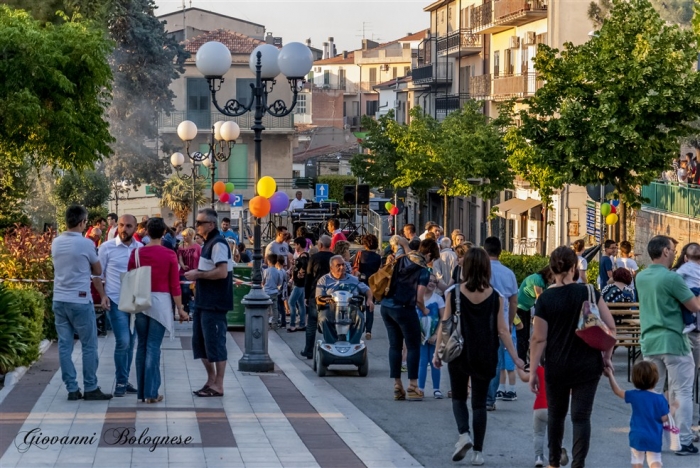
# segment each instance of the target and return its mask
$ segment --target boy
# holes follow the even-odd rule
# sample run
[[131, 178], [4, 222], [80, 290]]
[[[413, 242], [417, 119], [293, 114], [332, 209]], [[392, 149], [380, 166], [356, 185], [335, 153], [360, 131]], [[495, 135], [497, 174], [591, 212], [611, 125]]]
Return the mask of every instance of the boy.
[[275, 266], [279, 257], [275, 254], [268, 254], [266, 257], [267, 268], [263, 272], [263, 290], [270, 298], [272, 302], [269, 314], [269, 321], [270, 327], [275, 331], [278, 327], [279, 315], [278, 302], [279, 292], [283, 279], [279, 271]]
[[[685, 262], [676, 271], [683, 279], [685, 283], [693, 292], [697, 296], [700, 291], [700, 245], [692, 243], [686, 248]], [[687, 334], [697, 328], [696, 321], [697, 323], [696, 311], [690, 311], [682, 306], [683, 320], [685, 327], [682, 333]]]
[[281, 279], [281, 283], [278, 298], [277, 307], [280, 318], [279, 326], [286, 329], [286, 317], [288, 306], [287, 299], [288, 301], [288, 291], [289, 277], [287, 272], [285, 269], [285, 258], [281, 256], [278, 256], [276, 266]]

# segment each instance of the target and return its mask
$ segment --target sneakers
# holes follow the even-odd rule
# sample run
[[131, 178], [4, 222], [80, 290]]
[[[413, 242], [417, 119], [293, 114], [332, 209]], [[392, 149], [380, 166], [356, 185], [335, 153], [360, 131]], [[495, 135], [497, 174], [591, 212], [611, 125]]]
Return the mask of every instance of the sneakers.
[[536, 458], [535, 463], [535, 467], [544, 467], [544, 461], [542, 456], [538, 455]]
[[437, 399], [443, 399], [443, 395], [440, 390], [435, 390], [434, 393], [434, 398]]
[[696, 329], [696, 324], [693, 323], [685, 326], [682, 332], [684, 334], [690, 333], [692, 331]]
[[68, 398], [66, 398], [70, 401], [75, 401], [79, 400], [83, 398], [83, 395], [80, 390], [76, 390], [76, 391], [68, 393]]
[[505, 392], [500, 390], [496, 392], [496, 400], [503, 400], [505, 395]]
[[568, 464], [569, 460], [568, 454], [565, 448], [563, 446], [561, 450], [560, 462], [560, 466], [565, 466]]
[[472, 448], [473, 444], [472, 440], [469, 433], [463, 433], [465, 434], [460, 434], [459, 438], [455, 446], [455, 450], [452, 457], [452, 461], [456, 462], [461, 460], [465, 457], [467, 452]]
[[494, 411], [496, 410], [496, 406], [495, 403], [493, 404], [487, 404], [486, 406], [486, 410], [489, 411]]
[[138, 392], [136, 388], [132, 384], [129, 383], [125, 384], [116, 384], [114, 392], [114, 397], [122, 397], [127, 394], [137, 394]]
[[95, 390], [87, 392], [83, 395], [83, 399], [87, 401], [98, 401], [111, 400], [113, 396], [112, 394], [104, 394], [98, 386]]
[[691, 443], [687, 445], [681, 445], [681, 449], [675, 452], [675, 454], [679, 456], [690, 455], [698, 454], [699, 451], [697, 447], [696, 447]]
[[483, 465], [484, 464], [484, 460], [482, 454], [482, 452], [476, 451], [474, 451], [472, 455], [471, 464], [477, 466]]
[[[514, 391], [506, 391], [505, 393], [504, 391], [502, 398], [500, 398], [504, 401], [516, 401], [517, 399], [517, 393]], [[498, 395], [497, 398], [498, 400]]]

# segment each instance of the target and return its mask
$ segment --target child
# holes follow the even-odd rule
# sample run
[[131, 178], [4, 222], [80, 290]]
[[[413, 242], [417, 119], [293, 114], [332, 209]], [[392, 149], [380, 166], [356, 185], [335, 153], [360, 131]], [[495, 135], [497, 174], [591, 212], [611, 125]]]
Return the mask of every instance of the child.
[[[281, 278], [281, 283], [277, 303], [278, 312], [280, 317], [279, 327], [286, 328], [286, 313], [288, 305], [287, 303], [288, 295], [288, 287], [289, 279], [287, 271], [285, 269], [285, 264], [286, 258], [282, 256], [278, 256], [276, 264], [277, 269]], [[273, 302], [273, 308], [275, 305]]]
[[[536, 458], [535, 463], [536, 468], [545, 466], [543, 454], [545, 434], [548, 422], [548, 406], [545, 385], [540, 385], [536, 395], [533, 410], [533, 441]], [[566, 449], [563, 446], [561, 450], [560, 463], [561, 466], [566, 466], [569, 460]], [[523, 382], [529, 382], [530, 373], [520, 369], [517, 369], [518, 374]], [[540, 382], [545, 382], [544, 366], [539, 365], [536, 371]]]
[[440, 369], [433, 366], [432, 362], [432, 358], [435, 352], [436, 334], [440, 318], [443, 314], [445, 307], [444, 299], [435, 292], [437, 284], [437, 280], [435, 275], [431, 273], [424, 301], [425, 308], [428, 310], [428, 315], [424, 315], [420, 309], [416, 308], [417, 313], [420, 321], [422, 337], [421, 341], [418, 380], [419, 388], [423, 393], [427, 378], [427, 367], [431, 366], [431, 376], [433, 387], [434, 399], [442, 399], [443, 396], [440, 390], [440, 378], [441, 374]]
[[283, 279], [280, 274], [279, 270], [275, 267], [278, 257], [276, 254], [268, 254], [266, 257], [267, 268], [263, 272], [263, 288], [265, 293], [269, 296], [272, 303], [269, 314], [269, 321], [271, 329], [277, 329], [278, 327], [279, 314], [278, 305], [278, 298], [281, 285]]
[[[700, 292], [700, 247], [696, 244], [690, 244], [686, 250], [685, 261], [676, 271], [683, 279], [686, 284], [693, 292], [697, 297]], [[697, 315], [691, 311], [682, 306], [683, 321], [685, 326], [683, 333], [689, 333], [697, 328]]]
[[656, 365], [649, 361], [639, 361], [634, 366], [632, 372], [632, 381], [636, 390], [623, 391], [617, 383], [611, 371], [606, 368], [604, 372], [608, 377], [613, 392], [632, 406], [632, 413], [630, 424], [629, 442], [631, 449], [631, 462], [633, 468], [643, 468], [645, 453], [647, 462], [650, 468], [662, 468], [661, 452], [662, 446], [663, 423], [668, 421], [669, 406], [664, 396], [653, 391], [659, 377]]

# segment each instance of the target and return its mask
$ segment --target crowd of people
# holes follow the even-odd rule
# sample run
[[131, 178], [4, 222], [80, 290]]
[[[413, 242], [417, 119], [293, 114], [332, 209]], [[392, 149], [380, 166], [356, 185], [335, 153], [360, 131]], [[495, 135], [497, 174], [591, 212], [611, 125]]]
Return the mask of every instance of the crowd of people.
[[[597, 288], [587, 283], [583, 241], [553, 250], [548, 265], [518, 283], [514, 273], [499, 261], [503, 249], [497, 236], [484, 239], [482, 247], [472, 246], [457, 229], [448, 237], [437, 223], [429, 222], [420, 236], [412, 224], [404, 225], [402, 236], [392, 236], [385, 251], [374, 235], [363, 236], [361, 249], [354, 253], [333, 219], [327, 223], [332, 236], [324, 235], [317, 239], [302, 226], [297, 226], [294, 239], [286, 227], [278, 226], [275, 239], [266, 246], [262, 286], [271, 300], [269, 327], [306, 332], [301, 356], [312, 360], [320, 321], [317, 298], [350, 285], [364, 300], [364, 340], [371, 340], [376, 300], [388, 336], [389, 377], [393, 380], [393, 400], [423, 401], [429, 368], [434, 398], [444, 398], [440, 386], [444, 323], [458, 315], [464, 344], [460, 354], [447, 363], [453, 412], [459, 436], [451, 459], [461, 461], [472, 449], [471, 464], [482, 465], [488, 411], [496, 411], [496, 401], [516, 401], [515, 380], [518, 375], [536, 395], [533, 411], [534, 466], [545, 466], [544, 437], [548, 435], [548, 467], [566, 466], [570, 455], [563, 446], [565, 419], [570, 412], [573, 427], [572, 466], [583, 467], [589, 448], [593, 405], [601, 376], [607, 375], [613, 392], [632, 405], [630, 440], [633, 466], [641, 466], [645, 456], [650, 466], [660, 466], [660, 427], [672, 412], [681, 434], [677, 455], [697, 454], [697, 436], [692, 433], [694, 383], [700, 366], [700, 332], [697, 328], [700, 305], [700, 244], [690, 243], [677, 253], [675, 239], [657, 235], [645, 246], [652, 263], [644, 269], [637, 266], [630, 242], [609, 241], [604, 242]], [[62, 375], [70, 400], [101, 400], [133, 394], [145, 403], [161, 403], [160, 348], [166, 332], [172, 332], [174, 319], [193, 321], [192, 356], [202, 361], [208, 380], [193, 394], [199, 397], [223, 397], [226, 362], [226, 313], [233, 304], [233, 264], [250, 257], [224, 218], [219, 229], [216, 211], [204, 208], [197, 214], [196, 229], [168, 228], [160, 217], [139, 222], [132, 214], [95, 221], [86, 234], [87, 210], [73, 205], [66, 212], [67, 230], [55, 239], [52, 249], [55, 272], [54, 304]], [[583, 306], [597, 308], [601, 320], [614, 336], [617, 325], [606, 304], [627, 301], [639, 309], [642, 360], [633, 367], [634, 391], [622, 392], [614, 379], [611, 348], [602, 351], [592, 348], [576, 334]], [[102, 392], [97, 384], [97, 349], [91, 283], [109, 319], [115, 338], [115, 386], [112, 394]], [[122, 274], [141, 266], [151, 266], [152, 307], [131, 315], [118, 309]], [[79, 335], [83, 348], [83, 389], [81, 393], [71, 356], [74, 334]], [[370, 279], [388, 266], [391, 276], [386, 289], [376, 291]], [[128, 381], [136, 347], [136, 386]], [[402, 373], [407, 373], [408, 385], [404, 386]], [[467, 401], [471, 397], [471, 421]]]

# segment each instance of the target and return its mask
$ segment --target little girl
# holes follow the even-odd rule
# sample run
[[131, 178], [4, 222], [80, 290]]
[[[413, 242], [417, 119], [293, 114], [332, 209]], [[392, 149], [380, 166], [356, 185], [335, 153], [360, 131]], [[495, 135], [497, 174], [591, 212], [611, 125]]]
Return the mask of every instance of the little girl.
[[656, 365], [649, 361], [639, 361], [634, 366], [632, 372], [632, 381], [636, 390], [623, 391], [617, 383], [611, 371], [607, 367], [604, 372], [608, 377], [613, 392], [632, 406], [632, 413], [630, 424], [629, 442], [631, 449], [631, 463], [633, 468], [643, 468], [645, 453], [647, 462], [650, 468], [662, 468], [661, 452], [662, 448], [663, 423], [668, 421], [669, 406], [664, 396], [653, 391], [659, 377]]
[[436, 334], [439, 320], [443, 313], [445, 308], [444, 299], [434, 292], [438, 283], [435, 275], [431, 274], [427, 289], [427, 293], [424, 299], [424, 303], [425, 307], [428, 311], [428, 315], [424, 315], [420, 309], [415, 308], [420, 320], [422, 338], [421, 343], [418, 382], [419, 389], [423, 392], [427, 379], [427, 367], [431, 366], [431, 376], [433, 387], [433, 394], [435, 399], [442, 399], [443, 396], [440, 390], [440, 378], [441, 374], [440, 369], [433, 366], [432, 361], [433, 354], [435, 353]]

